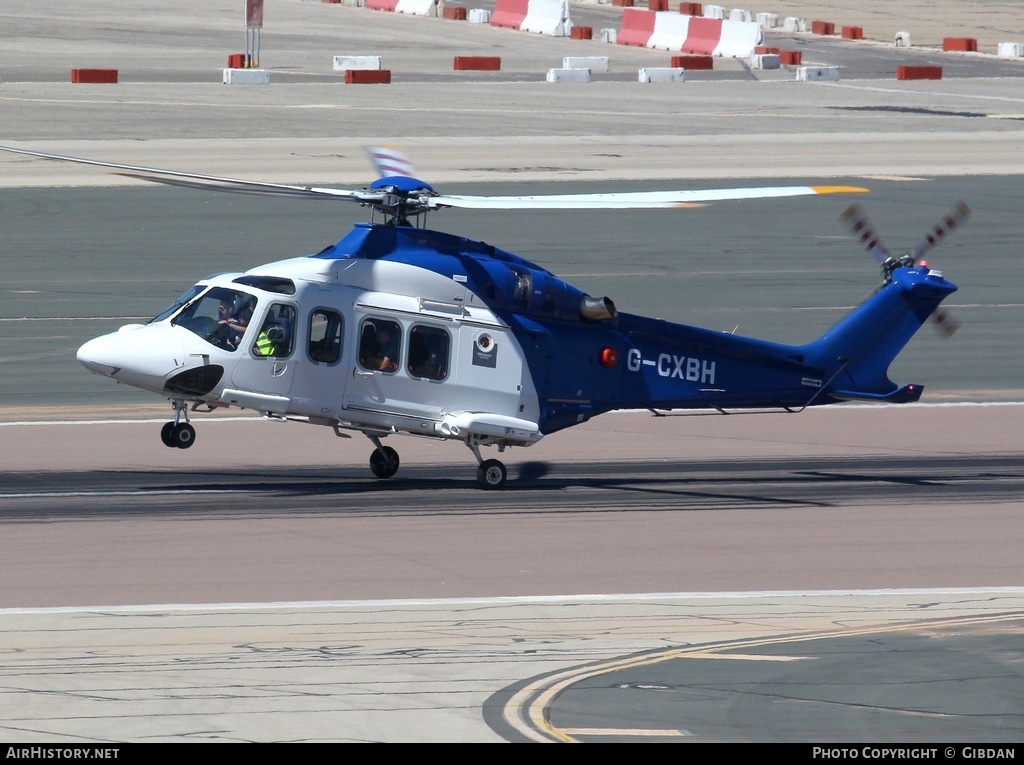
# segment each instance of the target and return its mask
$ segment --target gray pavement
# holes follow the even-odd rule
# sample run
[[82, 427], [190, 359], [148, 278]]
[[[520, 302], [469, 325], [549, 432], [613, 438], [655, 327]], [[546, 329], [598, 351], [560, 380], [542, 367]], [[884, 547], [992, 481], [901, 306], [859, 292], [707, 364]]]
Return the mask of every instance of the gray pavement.
[[[1007, 232], [985, 245], [1016, 253], [1019, 236], [1006, 221], [1020, 219], [1016, 196], [1003, 190], [1024, 172], [1024, 80], [990, 53], [998, 42], [1024, 40], [1022, 2], [775, 3], [772, 12], [864, 26], [869, 59], [900, 30], [910, 31], [915, 46], [937, 46], [945, 36], [977, 37], [981, 54], [941, 54], [953, 75], [938, 81], [897, 82], [866, 66], [864, 77], [825, 84], [754, 75], [739, 62], [722, 62], [715, 78], [667, 87], [642, 86], [618, 75], [666, 58], [665, 53], [572, 41], [301, 0], [269, 3], [260, 60], [271, 72], [270, 86], [223, 86], [220, 71], [243, 43], [241, 3], [192, 0], [156, 6], [113, 0], [76, 6], [35, 0], [6, 0], [0, 10], [0, 142], [117, 161], [289, 182], [363, 184], [368, 170], [361, 147], [379, 142], [401, 144], [433, 182], [670, 181], [725, 178], [885, 177], [892, 185], [920, 178], [1002, 175], [983, 205]], [[1020, 571], [1011, 563], [995, 569], [981, 551], [942, 541], [942, 555], [966, 557], [920, 589], [849, 592], [664, 594], [588, 598], [593, 582], [572, 582], [569, 566], [552, 583], [562, 597], [399, 603], [407, 581], [386, 581], [394, 598], [377, 602], [303, 604], [322, 575], [287, 575], [309, 562], [308, 546], [352, 538], [355, 520], [340, 516], [330, 534], [312, 537], [307, 519], [243, 520], [216, 553], [203, 552], [210, 521], [149, 517], [145, 498], [110, 500], [128, 509], [111, 522], [94, 516], [46, 522], [52, 500], [36, 492], [37, 522], [5, 521], [3, 558], [51, 566], [46, 582], [31, 566], [4, 566], [5, 586], [23, 602], [53, 603], [82, 570], [116, 583], [123, 598], [150, 603], [131, 568], [161, 557], [205, 584], [204, 573], [245, 554], [240, 539], [274, 552], [283, 539], [307, 553], [290, 561], [269, 555], [256, 560], [289, 604], [181, 606], [197, 599], [188, 577], [161, 579], [172, 604], [114, 609], [96, 588], [96, 608], [0, 611], [0, 673], [5, 711], [0, 736], [8, 741], [279, 740], [498, 741], [509, 737], [488, 726], [481, 709], [499, 692], [533, 677], [659, 647], [792, 634], [839, 634], [909, 622], [1021, 612]], [[681, 422], [694, 453], [708, 457], [783, 451], [889, 454], [908, 438], [909, 448], [956, 449], [956, 443], [1018, 458], [1017, 407], [971, 410], [955, 429], [928, 409], [911, 410], [902, 429], [877, 409], [863, 431], [830, 424], [804, 433], [752, 430], [734, 418]], [[0, 158], [0, 212], [5, 242], [21, 218], [51, 221], [64, 253], [54, 271], [62, 290], [95, 295], [95, 279], [107, 276], [105, 299], [118, 310], [75, 315], [77, 323], [112, 321], [128, 313], [123, 280], [147, 279], [130, 264], [107, 262], [103, 273], [80, 268], [73, 231], [90, 212], [42, 187], [122, 185], [124, 178], [5, 155]], [[0, 426], [5, 468], [103, 471], [113, 458], [120, 470], [181, 471], [218, 459], [199, 444], [176, 466], [124, 434], [138, 425], [112, 425], [114, 435], [91, 439], [91, 424], [71, 436], [60, 425]], [[577, 458], [656, 449], [649, 421], [602, 420], [610, 435], [568, 432]], [[329, 68], [331, 55], [379, 53], [398, 75], [390, 86], [343, 86]], [[616, 77], [577, 87], [549, 86], [542, 74], [566, 55], [611, 55]], [[395, 531], [422, 542], [439, 524], [428, 516], [384, 521], [361, 551], [383, 566], [396, 551], [385, 547]], [[4, 319], [35, 318], [18, 253], [5, 244]], [[568, 544], [599, 563], [609, 548], [585, 546], [585, 529], [635, 539], [627, 518], [608, 509], [592, 515]], [[823, 535], [816, 552], [839, 559], [856, 515], [805, 510]], [[147, 223], [126, 208], [108, 227], [123, 254], [146, 250]], [[447, 563], [470, 545], [461, 533], [483, 531], [465, 523], [446, 538], [452, 553], [404, 551], [443, 581]], [[705, 521], [703, 543], [725, 563], [736, 551], [732, 530], [695, 511], [672, 519]], [[461, 77], [450, 69], [452, 55], [502, 55], [503, 77]], [[1018, 308], [986, 303], [985, 338], [997, 344], [1020, 328]], [[42, 329], [43, 349], [26, 342], [10, 360], [66, 353], [68, 334]], [[860, 553], [891, 562], [893, 540], [913, 544], [913, 535], [871, 538], [872, 527], [861, 528]], [[80, 67], [118, 68], [118, 85], [71, 85], [68, 71]], [[749, 540], [766, 539], [776, 515], [757, 511], [740, 520]], [[287, 452], [296, 463], [345, 460], [333, 444], [314, 453], [300, 443]], [[844, 42], [802, 39], [821, 64], [850, 53]], [[563, 561], [508, 549], [508, 565], [524, 572]], [[982, 507], [1010, 524], [1004, 544], [1013, 540], [1018, 503], [987, 502]], [[953, 508], [945, 534], [972, 529], [973, 508]], [[202, 218], [203, 203], [183, 200], [166, 214], [173, 219]], [[166, 259], [159, 280], [194, 279], [194, 269]], [[220, 251], [191, 254], [204, 262], [238, 256], [227, 235]], [[916, 202], [885, 211], [897, 221], [911, 208], [915, 235], [924, 207]], [[196, 500], [209, 512], [223, 496], [182, 497], [182, 513]], [[936, 521], [925, 502], [913, 515], [923, 527]], [[1012, 288], [1014, 281], [996, 273], [981, 286]], [[756, 240], [743, 248], [743, 257], [768, 255]], [[509, 526], [528, 535], [530, 522], [510, 516]], [[217, 581], [245, 585], [236, 567]], [[589, 263], [580, 262], [571, 277], [589, 278]], [[579, 11], [611, 19], [608, 6]], [[108, 401], [132, 401], [114, 387]], [[88, 416], [109, 416], [104, 400]], [[267, 599], [254, 588], [245, 600]], [[168, 548], [169, 531], [183, 541]]]

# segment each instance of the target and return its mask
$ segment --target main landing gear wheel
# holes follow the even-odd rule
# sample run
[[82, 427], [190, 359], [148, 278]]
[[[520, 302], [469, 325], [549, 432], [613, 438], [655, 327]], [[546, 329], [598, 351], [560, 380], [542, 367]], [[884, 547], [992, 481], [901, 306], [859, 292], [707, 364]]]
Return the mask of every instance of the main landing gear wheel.
[[194, 444], [196, 435], [195, 428], [188, 423], [180, 423], [176, 425], [172, 422], [168, 422], [161, 428], [161, 440], [167, 447], [186, 449], [190, 447]]
[[507, 479], [507, 470], [503, 463], [495, 459], [489, 459], [480, 464], [477, 471], [477, 480], [480, 487], [487, 490], [499, 489], [504, 486]]
[[400, 462], [399, 456], [396, 450], [391, 447], [384, 446], [373, 451], [370, 456], [369, 461], [371, 470], [377, 478], [386, 479], [391, 477], [397, 472]]

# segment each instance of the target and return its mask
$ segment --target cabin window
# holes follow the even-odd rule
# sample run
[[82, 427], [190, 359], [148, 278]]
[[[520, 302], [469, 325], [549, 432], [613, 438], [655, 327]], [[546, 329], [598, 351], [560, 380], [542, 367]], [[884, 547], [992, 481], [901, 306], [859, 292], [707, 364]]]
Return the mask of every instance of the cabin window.
[[407, 371], [411, 376], [433, 380], [445, 380], [448, 372], [450, 349], [450, 334], [445, 330], [438, 327], [423, 325], [414, 325], [409, 332], [408, 361]]
[[240, 347], [257, 302], [255, 297], [246, 293], [222, 287], [215, 287], [189, 305], [172, 321], [173, 325], [187, 329], [215, 346], [224, 350], [233, 351]]
[[364, 369], [381, 371], [387, 373], [394, 373], [400, 367], [401, 327], [396, 321], [382, 319], [365, 319], [360, 326], [359, 363]]
[[268, 310], [264, 321], [252, 344], [252, 354], [258, 357], [285, 357], [291, 355], [294, 341], [295, 323], [295, 307], [285, 304], [273, 304]]
[[325, 309], [316, 309], [310, 314], [309, 333], [309, 345], [308, 352], [311, 359], [317, 363], [334, 364], [340, 360], [342, 352], [343, 319], [337, 312]]

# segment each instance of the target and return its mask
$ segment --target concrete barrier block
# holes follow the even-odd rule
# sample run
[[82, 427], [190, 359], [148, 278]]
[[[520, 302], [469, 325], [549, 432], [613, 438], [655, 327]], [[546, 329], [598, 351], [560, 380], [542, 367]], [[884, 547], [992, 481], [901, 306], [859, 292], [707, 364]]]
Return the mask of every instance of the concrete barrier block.
[[943, 50], [953, 52], [977, 52], [977, 40], [974, 38], [958, 38], [948, 37], [943, 39]]
[[817, 67], [803, 66], [798, 68], [796, 78], [799, 81], [836, 81], [840, 79], [840, 74], [839, 67], [835, 66], [829, 67]]
[[925, 79], [934, 80], [938, 80], [942, 79], [942, 67], [934, 65], [902, 65], [897, 67], [896, 80], [920, 80]]
[[786, 17], [783, 23], [783, 30], [787, 32], [808, 32], [808, 27], [806, 19], [798, 17]]
[[779, 69], [781, 65], [779, 54], [756, 54], [750, 57], [750, 64], [752, 69], [766, 70]]
[[672, 68], [680, 68], [688, 70], [713, 70], [714, 66], [714, 60], [713, 56], [696, 54], [684, 54], [671, 57], [670, 62]]
[[610, 68], [610, 61], [608, 56], [589, 56], [585, 57], [563, 57], [563, 69], [588, 69], [592, 72], [597, 71], [607, 72]]
[[391, 81], [391, 70], [382, 69], [380, 70], [346, 70], [344, 74], [344, 82], [347, 84], [389, 84]]
[[100, 84], [116, 84], [118, 81], [118, 70], [114, 69], [71, 69], [71, 83]]
[[907, 31], [898, 31], [895, 36], [894, 41], [895, 47], [911, 47], [911, 42], [910, 33]]
[[564, 83], [568, 82], [581, 83], [586, 83], [591, 82], [591, 73], [589, 69], [559, 69], [549, 69], [546, 76], [546, 81], [550, 83]]
[[681, 82], [685, 81], [685, 70], [678, 68], [652, 67], [640, 68], [638, 71], [638, 80], [642, 83]]
[[490, 19], [490, 10], [476, 8], [468, 10], [468, 22], [476, 24], [488, 24]]
[[337, 55], [333, 57], [333, 69], [336, 71], [359, 70], [381, 70], [381, 56], [353, 56]]
[[762, 12], [758, 12], [756, 18], [756, 22], [764, 29], [775, 29], [778, 25], [778, 16], [776, 13]]
[[718, 5], [703, 5], [703, 17], [719, 20], [724, 20], [726, 17], [726, 10], [724, 6]]
[[1001, 57], [1006, 57], [1008, 58], [1024, 56], [1024, 43], [1002, 42], [997, 44], [997, 55]]
[[500, 71], [501, 65], [501, 61], [500, 57], [481, 56], [455, 56], [453, 63], [453, 69], [461, 71], [473, 70], [496, 71]]
[[223, 70], [223, 83], [231, 85], [241, 85], [245, 84], [262, 85], [269, 84], [270, 80], [270, 76], [267, 70], [256, 68], [245, 68], [239, 69], [227, 68]]
[[613, 28], [600, 29], [600, 41], [606, 43], [617, 44], [617, 34], [618, 30]]
[[728, 21], [741, 22], [749, 22], [753, 21], [753, 15], [751, 11], [742, 9], [729, 9]]

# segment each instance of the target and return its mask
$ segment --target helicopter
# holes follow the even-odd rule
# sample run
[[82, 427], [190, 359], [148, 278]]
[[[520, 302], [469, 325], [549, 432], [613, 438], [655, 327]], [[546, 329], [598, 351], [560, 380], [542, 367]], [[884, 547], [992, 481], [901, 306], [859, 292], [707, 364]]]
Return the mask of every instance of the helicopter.
[[922, 397], [922, 384], [896, 385], [886, 374], [891, 362], [928, 318], [942, 319], [939, 304], [958, 288], [920, 257], [969, 215], [962, 203], [910, 254], [894, 257], [884, 248], [863, 211], [855, 205], [843, 217], [849, 229], [882, 265], [883, 283], [870, 297], [818, 338], [802, 345], [788, 345], [618, 311], [610, 297], [592, 296], [531, 261], [492, 245], [424, 227], [426, 214], [440, 209], [633, 209], [698, 207], [713, 201], [866, 192], [865, 188], [846, 186], [784, 186], [723, 189], [493, 197], [444, 195], [413, 175], [411, 162], [397, 149], [368, 148], [379, 177], [363, 189], [353, 190], [253, 181], [2, 147], [1, 151], [102, 167], [132, 178], [177, 186], [239, 193], [347, 201], [368, 207], [371, 217], [322, 251], [201, 279], [146, 324], [131, 324], [82, 344], [76, 358], [88, 371], [168, 398], [174, 417], [161, 427], [160, 438], [168, 448], [191, 448], [197, 435], [189, 415], [240, 406], [275, 420], [298, 421], [332, 428], [340, 438], [360, 432], [374, 444], [368, 462], [374, 477], [390, 479], [401, 466], [398, 452], [382, 440], [396, 433], [463, 442], [476, 457], [478, 486], [493, 491], [506, 485], [507, 467], [480, 450], [531, 446], [545, 437], [614, 410], [697, 410], [780, 409], [790, 411], [854, 400], [907, 404]]

